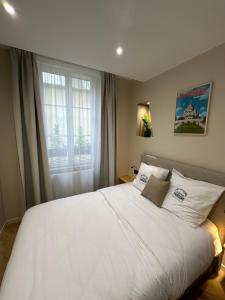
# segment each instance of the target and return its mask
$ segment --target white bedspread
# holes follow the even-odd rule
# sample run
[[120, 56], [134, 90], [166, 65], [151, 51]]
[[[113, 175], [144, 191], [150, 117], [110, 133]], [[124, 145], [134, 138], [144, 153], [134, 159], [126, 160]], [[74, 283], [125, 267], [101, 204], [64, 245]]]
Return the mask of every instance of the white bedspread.
[[94, 192], [58, 200], [37, 206], [27, 211], [20, 227], [9, 263], [2, 284], [0, 295], [0, 300], [126, 300], [130, 299], [141, 300], [154, 300], [177, 299], [196, 278], [208, 268], [214, 256], [214, 249], [213, 242], [209, 234], [201, 228], [194, 229], [166, 210], [158, 208], [140, 194], [138, 190], [130, 184], [123, 184]]

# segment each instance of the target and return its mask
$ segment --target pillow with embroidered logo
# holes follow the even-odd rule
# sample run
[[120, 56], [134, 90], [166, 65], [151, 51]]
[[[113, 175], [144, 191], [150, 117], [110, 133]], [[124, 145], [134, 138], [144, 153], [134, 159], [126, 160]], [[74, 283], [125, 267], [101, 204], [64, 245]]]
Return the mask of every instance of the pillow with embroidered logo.
[[184, 177], [183, 175], [174, 169], [173, 169], [171, 178], [170, 183], [170, 187], [162, 205], [162, 207], [168, 210], [176, 215], [194, 227], [198, 226], [204, 222], [213, 206], [217, 201], [223, 193], [225, 191], [225, 187], [220, 186], [205, 182], [196, 180], [189, 178]]
[[145, 188], [145, 186], [148, 181], [150, 176], [153, 175], [159, 179], [164, 180], [168, 177], [169, 170], [162, 168], [150, 165], [148, 165], [142, 162], [140, 166], [139, 171], [134, 181], [133, 180], [133, 185], [141, 191]]

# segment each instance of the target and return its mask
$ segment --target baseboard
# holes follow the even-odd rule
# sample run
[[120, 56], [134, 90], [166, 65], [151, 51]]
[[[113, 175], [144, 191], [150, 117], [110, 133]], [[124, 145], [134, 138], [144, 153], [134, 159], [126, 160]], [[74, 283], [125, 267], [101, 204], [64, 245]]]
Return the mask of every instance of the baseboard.
[[6, 224], [10, 224], [15, 223], [21, 221], [21, 218], [23, 217], [15, 217], [17, 218], [13, 218], [6, 221]]
[[6, 225], [6, 223], [4, 223], [1, 228], [0, 231], [0, 237], [2, 233], [3, 232]]
[[0, 237], [1, 235], [4, 230], [6, 226], [6, 225], [19, 222], [20, 220], [21, 222], [21, 217], [18, 217], [10, 219], [5, 222], [0, 230]]

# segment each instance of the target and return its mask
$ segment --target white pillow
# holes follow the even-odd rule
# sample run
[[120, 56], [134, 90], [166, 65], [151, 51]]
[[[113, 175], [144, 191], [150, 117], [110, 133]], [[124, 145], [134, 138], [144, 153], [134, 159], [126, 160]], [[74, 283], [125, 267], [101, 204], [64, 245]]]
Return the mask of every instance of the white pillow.
[[199, 226], [207, 217], [209, 213], [213, 206], [225, 190], [225, 187], [223, 187], [205, 182], [192, 179], [185, 177], [177, 171], [173, 169], [172, 174], [170, 187], [162, 205], [162, 207], [168, 210], [176, 215], [194, 227]]
[[164, 180], [167, 178], [169, 171], [169, 170], [154, 166], [148, 165], [142, 162], [140, 166], [139, 171], [134, 181], [133, 180], [133, 185], [141, 191], [143, 191], [144, 188], [149, 179], [150, 176], [153, 175], [158, 178], [162, 180]]

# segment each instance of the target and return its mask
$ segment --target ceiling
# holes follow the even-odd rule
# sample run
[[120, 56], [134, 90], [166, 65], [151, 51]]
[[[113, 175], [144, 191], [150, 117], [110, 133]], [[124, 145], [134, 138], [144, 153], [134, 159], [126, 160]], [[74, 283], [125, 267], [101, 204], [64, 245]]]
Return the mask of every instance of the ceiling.
[[[18, 16], [12, 17], [5, 12], [1, 5], [0, 10], [0, 43], [32, 51], [39, 54], [113, 73], [129, 78], [145, 81], [198, 55], [225, 42], [225, 0], [219, 0], [83, 0], [14, 0], [9, 1], [15, 8]], [[115, 50], [119, 44], [125, 49], [122, 56], [117, 56]]]

